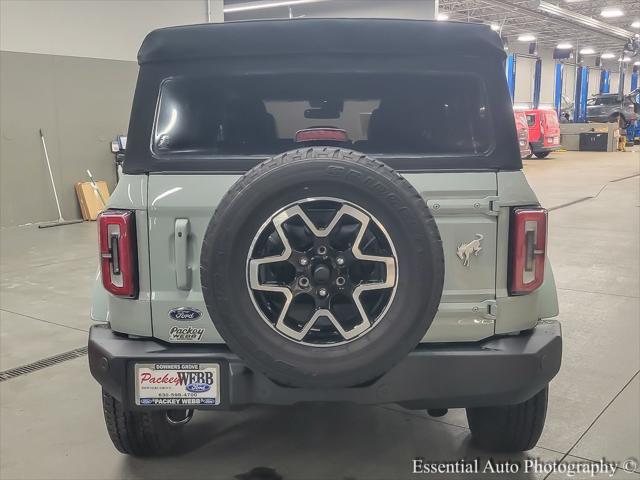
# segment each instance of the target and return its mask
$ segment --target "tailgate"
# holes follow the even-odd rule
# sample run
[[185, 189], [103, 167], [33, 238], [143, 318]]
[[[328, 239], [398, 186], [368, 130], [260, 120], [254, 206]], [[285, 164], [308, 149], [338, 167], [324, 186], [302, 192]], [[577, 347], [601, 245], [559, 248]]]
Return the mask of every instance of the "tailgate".
[[[496, 288], [497, 185], [496, 174], [491, 172], [462, 173], [422, 173], [405, 175], [426, 201], [437, 222], [442, 237], [445, 260], [445, 281], [442, 300], [438, 313], [424, 341], [474, 341], [493, 335]], [[203, 299], [199, 271], [200, 251], [205, 231], [216, 207], [239, 175], [185, 175], [151, 174], [149, 178], [149, 250], [151, 270], [153, 335], [167, 341], [186, 341], [190, 338], [209, 343], [221, 343], [222, 339], [214, 327]], [[190, 309], [188, 321], [177, 320], [173, 311], [180, 308]]]

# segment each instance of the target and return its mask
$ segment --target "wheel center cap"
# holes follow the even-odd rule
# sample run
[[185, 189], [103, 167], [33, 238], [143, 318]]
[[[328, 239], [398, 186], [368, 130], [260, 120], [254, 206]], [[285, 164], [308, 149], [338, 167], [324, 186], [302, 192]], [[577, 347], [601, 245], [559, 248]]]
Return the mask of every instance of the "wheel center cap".
[[316, 283], [321, 284], [325, 284], [329, 282], [331, 278], [331, 271], [330, 267], [324, 264], [319, 264], [314, 268], [313, 273], [313, 278]]

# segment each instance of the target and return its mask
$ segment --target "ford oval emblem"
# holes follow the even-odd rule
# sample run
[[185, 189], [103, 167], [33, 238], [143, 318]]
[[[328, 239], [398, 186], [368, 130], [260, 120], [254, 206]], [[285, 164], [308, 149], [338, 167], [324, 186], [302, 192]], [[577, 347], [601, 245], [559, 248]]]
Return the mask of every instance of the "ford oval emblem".
[[201, 317], [202, 313], [198, 310], [194, 308], [188, 307], [178, 307], [180, 308], [175, 308], [169, 311], [169, 317], [175, 320], [180, 321], [191, 321], [196, 320]]
[[186, 390], [193, 393], [200, 393], [209, 391], [211, 387], [206, 383], [191, 383], [186, 386]]

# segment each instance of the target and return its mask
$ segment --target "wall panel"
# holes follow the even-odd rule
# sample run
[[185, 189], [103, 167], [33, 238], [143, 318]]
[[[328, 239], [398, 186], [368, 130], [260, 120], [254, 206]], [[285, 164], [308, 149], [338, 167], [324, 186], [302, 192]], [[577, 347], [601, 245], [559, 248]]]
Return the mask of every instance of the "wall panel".
[[108, 142], [118, 134], [126, 133], [138, 67], [135, 62], [9, 52], [0, 52], [0, 225], [9, 226], [57, 219], [57, 214], [38, 132], [41, 127], [44, 131], [64, 217], [68, 219], [81, 217], [74, 191], [74, 182], [87, 180], [86, 169], [90, 169], [95, 177], [106, 180], [112, 190], [115, 182], [114, 159]]

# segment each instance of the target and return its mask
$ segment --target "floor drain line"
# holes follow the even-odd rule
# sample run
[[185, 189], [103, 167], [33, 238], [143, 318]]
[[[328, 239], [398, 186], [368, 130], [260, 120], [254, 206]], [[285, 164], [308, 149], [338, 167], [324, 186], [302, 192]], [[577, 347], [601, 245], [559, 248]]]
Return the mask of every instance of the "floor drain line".
[[47, 358], [39, 360], [33, 363], [14, 368], [0, 372], [0, 382], [8, 380], [52, 366], [77, 358], [87, 355], [88, 347], [85, 346]]
[[633, 178], [640, 176], [640, 174], [634, 174], [628, 176], [612, 180], [609, 182], [613, 183]]
[[[598, 197], [602, 191], [606, 188], [607, 184], [604, 184], [597, 193], [593, 196], [583, 197], [563, 204], [548, 208], [547, 211], [552, 211], [560, 209], [580, 203], [585, 201], [594, 199]], [[628, 176], [616, 179], [609, 181], [609, 183], [613, 183], [640, 176], [640, 174], [634, 174]]]
[[547, 211], [552, 211], [560, 209], [580, 203], [594, 198], [596, 197], [591, 196], [589, 197], [585, 197], [569, 202], [563, 204], [548, 208]]

